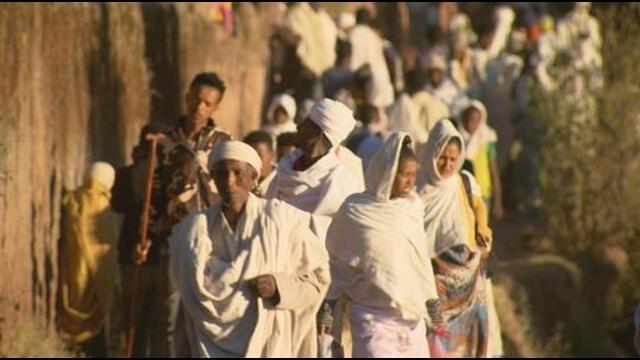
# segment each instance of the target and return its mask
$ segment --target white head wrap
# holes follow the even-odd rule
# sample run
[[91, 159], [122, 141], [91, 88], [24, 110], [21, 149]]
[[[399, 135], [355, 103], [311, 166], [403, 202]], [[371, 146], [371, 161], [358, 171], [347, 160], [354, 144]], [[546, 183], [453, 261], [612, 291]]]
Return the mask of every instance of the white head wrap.
[[[464, 210], [468, 207], [466, 197], [461, 199], [462, 194], [460, 190], [461, 180], [459, 173], [465, 157], [465, 146], [462, 137], [451, 122], [446, 119], [438, 121], [431, 131], [426, 145], [418, 187], [425, 206], [424, 213], [425, 231], [429, 242], [428, 247], [432, 257], [438, 255], [455, 245], [470, 244], [472, 239], [468, 239], [468, 225], [464, 219]], [[452, 138], [457, 138], [461, 143], [460, 155], [453, 175], [447, 178], [441, 177], [437, 168], [437, 161], [446, 146]], [[469, 173], [468, 175], [471, 181], [472, 193], [477, 194], [479, 189], [475, 180]]]
[[356, 25], [356, 19], [354, 14], [347, 12], [342, 12], [338, 14], [336, 24], [339, 30], [346, 31]]
[[267, 118], [271, 124], [272, 122], [273, 124], [275, 111], [278, 107], [282, 107], [288, 115], [290, 120], [294, 120], [296, 113], [296, 109], [297, 109], [295, 100], [291, 96], [287, 94], [281, 94], [275, 96], [272, 100], [268, 109], [267, 114]]
[[444, 57], [440, 54], [436, 52], [432, 52], [428, 55], [427, 60], [427, 69], [440, 69], [438, 70], [446, 71], [447, 67], [446, 61]]
[[351, 132], [354, 129], [356, 122], [353, 116], [353, 112], [345, 105], [337, 101], [325, 98], [314, 105], [309, 112], [309, 117], [314, 123], [320, 127], [333, 146], [338, 146]]
[[109, 190], [113, 187], [115, 179], [115, 171], [113, 167], [109, 164], [105, 162], [94, 162], [91, 166], [88, 172], [88, 179], [98, 182], [106, 186]]
[[217, 162], [224, 160], [235, 160], [248, 163], [256, 172], [256, 174], [261, 174], [262, 162], [256, 151], [250, 146], [240, 141], [227, 141], [220, 144], [214, 148], [210, 155], [209, 164], [212, 168]]

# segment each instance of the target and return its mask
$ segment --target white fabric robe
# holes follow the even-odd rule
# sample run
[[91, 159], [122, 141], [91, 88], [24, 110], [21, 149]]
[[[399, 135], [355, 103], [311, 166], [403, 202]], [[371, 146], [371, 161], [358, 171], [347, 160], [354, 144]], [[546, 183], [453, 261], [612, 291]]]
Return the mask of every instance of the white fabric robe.
[[[322, 242], [309, 230], [310, 216], [280, 201], [263, 199], [250, 195], [235, 232], [229, 231], [222, 214], [220, 201], [205, 211], [191, 214], [176, 227], [170, 240], [171, 272], [181, 297], [184, 328], [190, 345], [191, 356], [206, 357], [314, 357], [317, 352], [315, 315], [326, 292], [330, 280], [327, 254]], [[274, 306], [267, 300], [258, 299], [248, 288], [247, 281], [263, 274], [272, 274], [276, 280], [281, 302]]]
[[334, 151], [330, 151], [307, 170], [301, 172], [293, 169], [294, 162], [303, 154], [299, 151], [295, 151], [282, 159], [278, 166], [277, 173], [267, 197], [283, 200], [297, 208], [312, 214], [313, 220], [312, 229], [320, 239], [325, 240], [327, 231], [332, 218], [338, 211], [343, 202], [349, 195], [362, 191], [363, 189], [347, 167], [336, 155]]
[[412, 192], [410, 198], [390, 199], [392, 186], [396, 175], [401, 146], [404, 139], [410, 136], [406, 133], [393, 133], [373, 159], [367, 171], [367, 190], [363, 193], [351, 195], [345, 202], [336, 216], [328, 232], [327, 245], [330, 256], [333, 283], [331, 288], [339, 293], [344, 292], [355, 304], [376, 309], [397, 312], [398, 319], [416, 322], [424, 320], [427, 316], [425, 304], [428, 299], [437, 298], [434, 276], [428, 252], [428, 245], [423, 226], [423, 205], [417, 193]]
[[[424, 224], [427, 240], [430, 242], [429, 246], [430, 258], [436, 257], [453, 246], [470, 243], [469, 229], [475, 225], [467, 222], [466, 216], [463, 216], [465, 209], [468, 205], [467, 195], [461, 192], [461, 178], [458, 174], [462, 166], [466, 151], [463, 138], [450, 121], [446, 120], [440, 120], [429, 134], [429, 139], [425, 147], [422, 164], [423, 168], [418, 179], [418, 191], [422, 198], [425, 206], [424, 217]], [[438, 172], [436, 163], [438, 158], [452, 137], [457, 137], [462, 145], [460, 156], [453, 175], [448, 178], [443, 179]], [[475, 179], [470, 173], [465, 172], [471, 181], [472, 195], [481, 196], [480, 188]]]
[[367, 97], [368, 102], [380, 108], [384, 108], [392, 104], [394, 99], [394, 92], [390, 77], [389, 70], [386, 63], [384, 55], [384, 45], [382, 40], [378, 34], [368, 26], [364, 25], [357, 25], [349, 32], [349, 39], [352, 45], [352, 50], [351, 69], [355, 71], [367, 63], [370, 65], [372, 74], [372, 85], [368, 92]]

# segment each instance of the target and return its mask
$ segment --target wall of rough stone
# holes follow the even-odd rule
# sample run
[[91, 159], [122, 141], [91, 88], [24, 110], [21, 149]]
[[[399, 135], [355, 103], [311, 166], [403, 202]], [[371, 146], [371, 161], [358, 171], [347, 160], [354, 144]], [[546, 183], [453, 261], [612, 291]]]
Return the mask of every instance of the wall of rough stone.
[[228, 85], [228, 91], [216, 118], [237, 137], [259, 124], [267, 62], [269, 25], [277, 12], [272, 4], [239, 4], [234, 7], [236, 34], [231, 36], [209, 16], [209, 8], [202, 4], [86, 4], [40, 4], [1, 3], [0, 9], [0, 165], [0, 327], [30, 318], [52, 330], [55, 317], [57, 262], [61, 199], [64, 190], [77, 187], [87, 166], [94, 161], [107, 161], [117, 166], [127, 163], [141, 126], [149, 120], [170, 123], [183, 109], [184, 92], [194, 74], [201, 71], [218, 71]]

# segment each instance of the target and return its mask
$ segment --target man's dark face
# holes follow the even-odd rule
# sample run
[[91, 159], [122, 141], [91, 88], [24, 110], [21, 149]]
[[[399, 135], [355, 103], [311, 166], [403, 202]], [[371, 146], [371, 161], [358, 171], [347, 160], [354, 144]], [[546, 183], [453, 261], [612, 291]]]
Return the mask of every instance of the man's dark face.
[[201, 86], [196, 86], [190, 89], [186, 96], [187, 120], [198, 126], [204, 126], [218, 108], [221, 98], [221, 94], [219, 90], [210, 86], [203, 85]]
[[481, 124], [482, 120], [482, 114], [477, 108], [471, 108], [464, 112], [463, 119], [463, 125], [465, 129], [471, 134], [475, 134]]
[[482, 49], [488, 49], [492, 42], [495, 35], [495, 31], [488, 31], [483, 33], [482, 33], [479, 39], [479, 43]]
[[445, 74], [443, 70], [435, 68], [433, 68], [428, 70], [428, 73], [427, 73], [430, 84], [435, 87], [439, 86], [444, 80], [445, 76]]
[[248, 164], [244, 162], [235, 160], [223, 160], [216, 163], [213, 167], [213, 175], [214, 181], [218, 189], [219, 194], [224, 204], [230, 205], [233, 207], [240, 207], [245, 204], [256, 180], [257, 175], [254, 169]]
[[316, 144], [323, 141], [324, 135], [321, 129], [308, 117], [301, 123], [297, 126], [297, 146], [302, 152], [306, 154], [310, 154]]

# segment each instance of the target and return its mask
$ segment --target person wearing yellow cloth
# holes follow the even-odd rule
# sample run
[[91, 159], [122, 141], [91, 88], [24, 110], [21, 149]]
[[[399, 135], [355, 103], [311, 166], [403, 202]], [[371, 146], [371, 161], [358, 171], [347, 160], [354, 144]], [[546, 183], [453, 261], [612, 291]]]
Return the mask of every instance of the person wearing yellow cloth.
[[497, 144], [497, 137], [496, 133], [487, 123], [487, 111], [484, 105], [478, 100], [470, 100], [462, 114], [462, 120], [458, 129], [464, 140], [466, 149], [466, 160], [470, 162], [473, 166], [473, 174], [479, 184], [483, 199], [487, 208], [495, 218], [499, 220], [503, 216], [502, 195], [501, 185], [498, 165]]
[[110, 191], [115, 179], [115, 171], [111, 165], [98, 161], [91, 166], [82, 186], [65, 196], [63, 200], [63, 229], [59, 257], [60, 278], [58, 324], [63, 338], [77, 351], [89, 357], [106, 357], [108, 346], [108, 321], [117, 268], [116, 263], [116, 225], [115, 216], [110, 210]]
[[418, 182], [418, 191], [424, 203], [424, 226], [427, 246], [434, 270], [439, 301], [427, 303], [433, 329], [432, 333], [442, 337], [441, 342], [447, 357], [486, 357], [494, 353], [490, 349], [490, 314], [487, 293], [487, 285], [484, 273], [484, 265], [492, 247], [492, 232], [488, 226], [486, 209], [481, 198], [481, 191], [473, 175], [465, 171], [461, 172], [465, 151], [463, 138], [449, 119], [444, 119], [437, 122], [429, 134]]

